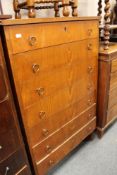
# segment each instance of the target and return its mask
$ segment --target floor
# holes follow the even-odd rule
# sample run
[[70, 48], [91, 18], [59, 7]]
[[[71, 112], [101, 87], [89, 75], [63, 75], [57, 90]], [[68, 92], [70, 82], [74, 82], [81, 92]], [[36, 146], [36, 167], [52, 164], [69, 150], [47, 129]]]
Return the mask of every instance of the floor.
[[108, 130], [105, 134], [102, 139], [99, 140], [95, 134], [94, 136], [94, 140], [92, 141], [84, 142], [80, 145], [68, 156], [62, 161], [52, 170], [47, 174], [50, 175], [117, 175], [117, 122], [115, 122]]

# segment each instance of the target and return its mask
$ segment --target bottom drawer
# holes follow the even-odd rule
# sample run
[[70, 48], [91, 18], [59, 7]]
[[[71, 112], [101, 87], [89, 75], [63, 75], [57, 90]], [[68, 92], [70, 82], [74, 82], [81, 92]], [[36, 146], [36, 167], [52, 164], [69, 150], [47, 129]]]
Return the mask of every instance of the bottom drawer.
[[79, 144], [90, 134], [95, 130], [96, 126], [96, 118], [95, 116], [92, 120], [83, 127], [77, 132], [74, 134], [67, 140], [62, 144], [55, 150], [49, 155], [40, 161], [38, 162], [36, 162], [38, 170], [38, 174], [40, 175], [44, 174], [43, 175], [51, 168], [56, 164], [63, 158]]
[[29, 167], [26, 165], [26, 159], [23, 149], [21, 149], [19, 150], [13, 154], [9, 158], [5, 160], [1, 163], [0, 164], [0, 175], [30, 175], [30, 170], [29, 172], [27, 168]]

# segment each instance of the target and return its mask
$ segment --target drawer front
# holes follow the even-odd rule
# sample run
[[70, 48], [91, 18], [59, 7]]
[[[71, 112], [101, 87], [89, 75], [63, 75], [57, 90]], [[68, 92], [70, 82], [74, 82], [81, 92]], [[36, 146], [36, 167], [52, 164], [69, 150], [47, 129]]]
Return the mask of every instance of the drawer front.
[[110, 78], [110, 90], [111, 90], [117, 87], [117, 72], [113, 73], [111, 73]]
[[9, 100], [7, 100], [1, 103], [0, 104], [0, 161], [1, 161], [7, 157], [16, 150], [19, 146], [20, 142], [16, 126], [15, 125], [14, 116], [12, 115], [14, 115], [12, 111], [12, 107]]
[[[81, 40], [89, 38], [97, 38], [98, 36], [98, 22], [96, 21], [88, 21], [84, 22], [80, 21], [78, 22], [62, 22], [47, 24], [35, 24], [15, 26], [9, 27], [10, 30], [9, 30], [12, 48], [12, 51], [14, 54], [24, 52], [29, 50], [33, 50], [38, 48], [42, 48], [50, 46], [57, 45], [65, 43], [69, 43], [75, 41]], [[26, 47], [21, 47], [21, 46], [25, 46]]]
[[[66, 106], [65, 105], [63, 106], [62, 104], [62, 111], [59, 107], [59, 102], [58, 104], [58, 108], [56, 108], [58, 110], [58, 113], [49, 116], [48, 113], [45, 113], [45, 116], [41, 116], [40, 118], [39, 108], [38, 110], [36, 109], [32, 111], [30, 110], [27, 112], [26, 110], [27, 117], [26, 115], [24, 116], [25, 124], [27, 128], [28, 137], [30, 138], [30, 142], [32, 146], [34, 146], [38, 143], [45, 139], [54, 132], [66, 123], [68, 122], [76, 116], [95, 103], [96, 103], [96, 95], [92, 94], [88, 95], [84, 95], [84, 97], [77, 102], [75, 103], [70, 104]], [[52, 106], [54, 107], [54, 102]], [[55, 110], [55, 107], [54, 109], [52, 110]], [[45, 110], [44, 110], [42, 111], [47, 111]], [[53, 124], [54, 122], [54, 126]]]
[[45, 140], [39, 144], [35, 144], [37, 145], [33, 147], [33, 153], [36, 161], [38, 161], [40, 160], [49, 154], [66, 140], [70, 137], [81, 128], [91, 120], [95, 117], [96, 113], [95, 110], [96, 112], [96, 107], [94, 106], [87, 110], [83, 113], [78, 116], [77, 115], [74, 119], [67, 123], [65, 125], [58, 129], [58, 130]]
[[117, 104], [117, 87], [113, 89], [112, 89], [109, 94], [108, 108], [110, 109], [115, 105]]
[[19, 150], [7, 159], [5, 160], [1, 163], [0, 164], [0, 175], [17, 175], [17, 174], [19, 175], [18, 172], [23, 171], [21, 170], [25, 167], [27, 167], [25, 160], [25, 158], [24, 153], [22, 149]]
[[60, 161], [62, 159], [79, 144], [90, 134], [93, 132], [96, 126], [96, 118], [94, 118], [93, 120], [86, 125], [73, 135], [67, 140], [62, 144], [54, 151], [44, 159], [43, 159], [40, 161], [36, 162], [38, 170], [39, 175], [40, 174], [44, 174], [48, 172], [47, 171]]
[[117, 59], [113, 59], [115, 60], [112, 60], [111, 67], [111, 72], [113, 73], [117, 71]]
[[2, 100], [3, 101], [7, 95], [7, 90], [5, 81], [4, 76], [3, 69], [1, 65], [0, 66], [0, 104]]
[[16, 138], [17, 134], [15, 132], [17, 131], [13, 130], [10, 130], [10, 129], [5, 133], [0, 134], [0, 162], [4, 160], [5, 159], [15, 151], [17, 150], [15, 149], [17, 149], [19, 145], [19, 141], [17, 137]]

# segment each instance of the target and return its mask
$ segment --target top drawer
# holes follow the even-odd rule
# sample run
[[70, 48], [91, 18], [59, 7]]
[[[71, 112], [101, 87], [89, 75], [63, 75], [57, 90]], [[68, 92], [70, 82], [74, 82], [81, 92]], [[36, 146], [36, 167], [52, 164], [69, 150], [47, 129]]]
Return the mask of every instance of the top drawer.
[[37, 24], [23, 25], [13, 26], [9, 27], [10, 37], [12, 49], [13, 54], [14, 54], [27, 51], [50, 46], [57, 45], [70, 42], [81, 40], [89, 38], [94, 38], [98, 37], [98, 22], [96, 21], [88, 21], [82, 22], [84, 21], [80, 21], [76, 22], [63, 22], [53, 23]]

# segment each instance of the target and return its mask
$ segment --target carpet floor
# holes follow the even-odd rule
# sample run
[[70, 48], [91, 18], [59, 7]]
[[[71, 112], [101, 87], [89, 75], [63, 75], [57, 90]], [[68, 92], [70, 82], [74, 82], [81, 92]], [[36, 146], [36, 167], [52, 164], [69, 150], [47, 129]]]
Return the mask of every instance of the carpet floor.
[[95, 133], [94, 137], [95, 138], [91, 141], [86, 142], [86, 141], [81, 144], [75, 149], [63, 160], [53, 169], [51, 170], [50, 171], [47, 175], [117, 175], [117, 122], [115, 122], [108, 130], [101, 139], [98, 139], [97, 135]]

